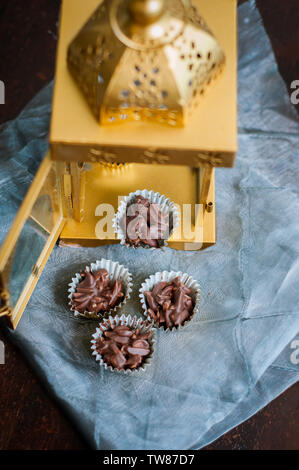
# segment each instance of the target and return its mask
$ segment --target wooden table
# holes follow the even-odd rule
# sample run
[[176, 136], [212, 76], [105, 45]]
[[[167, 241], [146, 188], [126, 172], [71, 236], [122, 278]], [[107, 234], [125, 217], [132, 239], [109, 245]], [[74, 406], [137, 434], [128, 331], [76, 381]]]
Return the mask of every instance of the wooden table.
[[[54, 75], [55, 54], [57, 39], [57, 28], [60, 0], [0, 0], [0, 78], [6, 84], [6, 104], [0, 107], [0, 123], [15, 118], [27, 103]], [[48, 450], [81, 450], [89, 448], [88, 444], [67, 419], [63, 412], [40, 383], [19, 350], [6, 341], [0, 330], [0, 338], [6, 345], [6, 366], [0, 366], [0, 449], [5, 450], [25, 449]], [[298, 415], [299, 403], [299, 384], [296, 384], [255, 416], [222, 437], [206, 449], [299, 449]], [[271, 40], [281, 73], [289, 90], [291, 81], [299, 78], [299, 37], [297, 0], [258, 0], [257, 4]]]

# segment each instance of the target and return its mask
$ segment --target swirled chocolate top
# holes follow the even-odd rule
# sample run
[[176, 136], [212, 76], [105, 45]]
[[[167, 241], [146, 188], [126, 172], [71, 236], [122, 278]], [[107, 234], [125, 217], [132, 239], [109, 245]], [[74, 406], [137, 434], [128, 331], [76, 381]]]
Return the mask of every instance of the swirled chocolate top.
[[136, 200], [128, 205], [126, 219], [126, 235], [127, 233], [126, 242], [127, 244], [136, 248], [140, 246], [148, 246], [158, 248], [163, 244], [163, 241], [168, 239], [170, 230], [169, 215], [162, 212], [159, 204], [152, 203], [147, 199], [141, 196], [136, 196]]
[[119, 304], [124, 299], [124, 291], [122, 283], [118, 280], [111, 282], [108, 276], [108, 271], [104, 269], [101, 269], [95, 272], [89, 272], [86, 270], [81, 274], [82, 280], [77, 286], [76, 291], [73, 295], [71, 302], [72, 307], [80, 313], [89, 312], [99, 314], [103, 314], [109, 311]]
[[179, 277], [178, 277], [169, 282], [160, 282], [154, 286], [153, 290], [144, 292], [148, 309], [147, 312], [156, 324], [165, 328], [173, 329], [175, 327], [182, 325], [192, 316], [194, 305], [191, 295], [191, 290], [186, 285], [182, 283]]
[[148, 340], [151, 332], [141, 333], [139, 329], [134, 330], [126, 325], [120, 325], [104, 332], [102, 336], [96, 340], [96, 350], [102, 357], [105, 363], [109, 366], [111, 366], [118, 370], [135, 369], [139, 367], [150, 353], [151, 352]]

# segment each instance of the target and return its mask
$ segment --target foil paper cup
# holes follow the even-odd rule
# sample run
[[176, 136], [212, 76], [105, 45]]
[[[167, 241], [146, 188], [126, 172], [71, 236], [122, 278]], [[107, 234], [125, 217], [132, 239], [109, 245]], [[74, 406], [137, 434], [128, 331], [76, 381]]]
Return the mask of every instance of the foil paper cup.
[[[115, 317], [110, 317], [102, 321], [96, 331], [92, 336], [91, 346], [92, 354], [95, 358], [98, 363], [107, 370], [114, 372], [121, 373], [127, 375], [135, 375], [139, 373], [143, 373], [147, 369], [151, 362], [152, 357], [153, 357], [156, 340], [155, 339], [155, 330], [152, 326], [152, 322], [147, 322], [147, 321], [137, 317], [138, 316], [124, 315], [120, 316], [116, 315]], [[104, 332], [111, 329], [114, 326], [118, 326], [123, 325], [130, 327], [134, 330], [139, 329], [142, 333], [146, 333], [150, 331], [150, 335], [148, 341], [151, 350], [150, 355], [146, 357], [144, 361], [139, 367], [135, 369], [119, 370], [111, 366], [106, 364], [102, 356], [96, 350], [96, 343], [97, 339], [103, 336]]]
[[[199, 313], [201, 293], [199, 283], [186, 273], [171, 271], [173, 272], [162, 271], [164, 272], [158, 272], [152, 275], [142, 283], [141, 287], [139, 291], [139, 296], [145, 318], [150, 322], [154, 322], [153, 323], [155, 327], [168, 332], [186, 327]], [[188, 319], [183, 323], [185, 324], [175, 327], [170, 330], [169, 328], [165, 329], [164, 326], [159, 326], [159, 324], [155, 323], [151, 317], [148, 313], [148, 308], [146, 298], [144, 292], [152, 291], [155, 285], [162, 281], [165, 282], [170, 282], [177, 277], [179, 277], [182, 283], [186, 285], [191, 291], [190, 295], [193, 301], [194, 306], [193, 311]]]
[[125, 295], [122, 301], [117, 306], [103, 314], [98, 314], [95, 312], [90, 312], [86, 311], [83, 313], [78, 312], [75, 308], [72, 307], [71, 301], [79, 283], [82, 281], [82, 276], [78, 272], [72, 279], [72, 281], [69, 285], [68, 294], [69, 304], [73, 313], [77, 317], [82, 317], [90, 319], [96, 319], [103, 318], [107, 316], [117, 312], [120, 308], [124, 306], [127, 301], [130, 297], [132, 290], [132, 276], [128, 270], [128, 269], [116, 262], [110, 261], [112, 260], [101, 259], [90, 265], [85, 268], [88, 272], [96, 272], [101, 269], [106, 269], [108, 272], [108, 276], [111, 282], [118, 280], [122, 282], [124, 290]]
[[[137, 196], [141, 196], [149, 200], [152, 205], [154, 203], [159, 205], [162, 213], [169, 215], [169, 235], [168, 240], [178, 226], [180, 221], [179, 213], [174, 203], [170, 201], [170, 199], [163, 195], [145, 189], [143, 190], [138, 190], [126, 196], [120, 204], [116, 215], [113, 222], [114, 230], [121, 244], [127, 247], [131, 247], [132, 246], [126, 243], [126, 217], [127, 207], [131, 204], [135, 202]], [[167, 247], [167, 240], [162, 239], [158, 240], [159, 248]], [[147, 249], [158, 249], [148, 246], [142, 246]]]

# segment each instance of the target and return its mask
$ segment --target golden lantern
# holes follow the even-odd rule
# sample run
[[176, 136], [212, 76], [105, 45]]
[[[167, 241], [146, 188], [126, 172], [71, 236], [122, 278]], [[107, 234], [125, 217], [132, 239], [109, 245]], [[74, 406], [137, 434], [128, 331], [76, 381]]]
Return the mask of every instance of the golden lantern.
[[[181, 231], [173, 234], [168, 243], [174, 249], [198, 250], [216, 242], [215, 167], [232, 167], [237, 149], [237, 83], [236, 0], [143, 0], [63, 0], [62, 6], [50, 138], [50, 150], [42, 163], [0, 252], [0, 316], [6, 316], [11, 326], [16, 327], [52, 250], [58, 239], [61, 245], [94, 246], [118, 242], [112, 229], [98, 235], [95, 227], [104, 215], [99, 205], [104, 204], [117, 210], [119, 198], [139, 189], [147, 188], [165, 195], [177, 204], [184, 219], [184, 205], [191, 206], [191, 236]], [[200, 203], [202, 211], [195, 210]]]

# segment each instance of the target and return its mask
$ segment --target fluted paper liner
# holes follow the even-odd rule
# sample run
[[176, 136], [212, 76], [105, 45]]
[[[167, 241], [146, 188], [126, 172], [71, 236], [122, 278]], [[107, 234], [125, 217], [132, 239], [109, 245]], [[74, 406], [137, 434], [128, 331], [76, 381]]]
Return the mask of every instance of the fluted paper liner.
[[118, 280], [122, 282], [124, 288], [124, 292], [125, 296], [121, 303], [120, 302], [117, 306], [103, 314], [98, 314], [94, 312], [90, 312], [86, 311], [83, 314], [74, 309], [71, 304], [71, 300], [75, 291], [76, 293], [77, 286], [82, 280], [81, 274], [77, 273], [72, 279], [72, 281], [69, 285], [68, 293], [69, 305], [71, 306], [71, 310], [76, 317], [82, 317], [92, 319], [96, 319], [103, 318], [108, 315], [117, 312], [127, 301], [130, 297], [132, 290], [132, 276], [128, 270], [128, 269], [116, 262], [110, 261], [112, 260], [101, 259], [90, 265], [85, 268], [88, 272], [96, 272], [101, 269], [106, 269], [109, 273], [108, 275], [111, 282]]
[[[134, 200], [137, 196], [141, 196], [149, 200], [152, 205], [154, 203], [159, 205], [161, 210], [165, 214], [169, 214], [169, 239], [174, 231], [178, 227], [180, 220], [179, 213], [174, 203], [170, 201], [170, 199], [165, 196], [155, 192], [144, 189], [145, 190], [138, 190], [129, 194], [120, 204], [116, 215], [113, 222], [114, 230], [121, 244], [131, 248], [132, 246], [126, 243], [126, 214], [127, 208]], [[162, 240], [158, 240], [159, 248], [155, 248], [146, 246], [141, 246], [145, 248], [153, 250], [167, 246], [167, 240], [160, 239]], [[132, 247], [137, 249], [140, 247]]]
[[[107, 370], [114, 372], [122, 373], [128, 375], [136, 374], [141, 372], [143, 373], [149, 365], [153, 356], [155, 344], [155, 329], [151, 326], [153, 326], [152, 322], [148, 322], [144, 319], [129, 315], [128, 316], [124, 315], [120, 316], [116, 315], [115, 317], [110, 316], [109, 318], [102, 321], [96, 331], [92, 336], [93, 337], [91, 349], [93, 350], [92, 355], [95, 356], [96, 361]], [[148, 339], [148, 344], [149, 342], [151, 352], [149, 356], [147, 356], [142, 364], [138, 368], [134, 369], [118, 370], [111, 366], [107, 365], [104, 361], [103, 357], [96, 350], [96, 340], [102, 336], [105, 331], [110, 330], [114, 326], [118, 326], [123, 325], [130, 327], [134, 330], [139, 329], [141, 333], [146, 333], [150, 331], [151, 333]]]
[[[164, 272], [158, 272], [152, 275], [142, 283], [141, 287], [139, 291], [139, 295], [144, 314], [147, 320], [153, 322], [154, 326], [164, 331], [168, 331], [169, 332], [183, 328], [189, 324], [199, 312], [201, 295], [199, 283], [195, 280], [187, 273], [177, 272], [171, 271], [173, 272], [162, 271]], [[152, 291], [155, 285], [162, 281], [165, 282], [170, 282], [178, 276], [183, 284], [184, 283], [191, 291], [191, 297], [194, 303], [194, 308], [189, 319], [186, 320], [183, 325], [178, 326], [171, 329], [168, 328], [166, 329], [154, 322], [150, 315], [147, 312], [148, 308], [144, 292], [148, 291]]]

